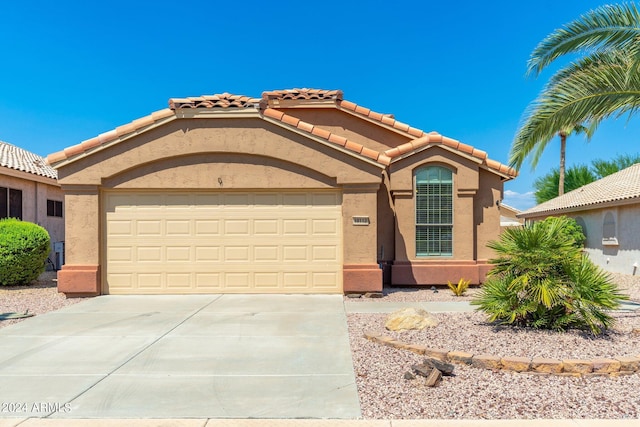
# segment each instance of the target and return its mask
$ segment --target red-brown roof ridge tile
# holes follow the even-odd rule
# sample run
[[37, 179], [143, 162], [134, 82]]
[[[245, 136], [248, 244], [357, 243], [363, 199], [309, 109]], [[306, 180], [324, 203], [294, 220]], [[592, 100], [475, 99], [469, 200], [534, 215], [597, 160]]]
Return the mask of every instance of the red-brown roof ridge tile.
[[180, 109], [217, 108], [257, 108], [261, 100], [260, 98], [254, 98], [242, 95], [236, 95], [225, 92], [221, 94], [207, 95], [203, 95], [198, 97], [176, 98], [169, 99], [169, 108], [172, 110]]
[[286, 100], [342, 100], [343, 94], [342, 90], [328, 90], [304, 88], [296, 88], [292, 89], [265, 91], [262, 94], [262, 99], [266, 101], [275, 99]]

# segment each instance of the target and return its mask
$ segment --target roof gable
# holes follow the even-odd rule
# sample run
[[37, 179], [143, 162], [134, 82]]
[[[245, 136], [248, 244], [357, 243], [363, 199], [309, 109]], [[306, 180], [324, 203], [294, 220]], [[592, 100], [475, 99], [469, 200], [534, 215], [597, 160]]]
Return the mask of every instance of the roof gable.
[[[61, 151], [50, 154], [47, 158], [48, 163], [57, 166], [88, 155], [92, 152], [114, 144], [172, 120], [209, 113], [208, 117], [231, 117], [231, 115], [255, 116], [315, 139], [356, 155], [365, 160], [375, 162], [383, 167], [387, 166], [396, 158], [402, 158], [433, 145], [440, 144], [465, 156], [470, 156], [490, 170], [506, 179], [514, 178], [517, 174], [513, 169], [487, 158], [485, 152], [433, 132], [429, 134], [394, 119], [393, 115], [378, 113], [343, 99], [343, 93], [339, 90], [305, 89], [263, 91], [261, 98], [256, 98], [226, 93], [184, 98], [170, 98], [169, 108], [158, 111]], [[379, 152], [336, 133], [331, 132], [297, 118], [293, 115], [277, 110], [281, 108], [295, 108], [296, 105], [304, 107], [335, 108], [407, 136], [410, 142], [383, 152]]]
[[623, 204], [631, 202], [640, 202], [640, 162], [630, 167], [579, 188], [538, 205], [517, 215], [519, 217], [531, 217], [595, 208], [604, 205], [610, 205]]

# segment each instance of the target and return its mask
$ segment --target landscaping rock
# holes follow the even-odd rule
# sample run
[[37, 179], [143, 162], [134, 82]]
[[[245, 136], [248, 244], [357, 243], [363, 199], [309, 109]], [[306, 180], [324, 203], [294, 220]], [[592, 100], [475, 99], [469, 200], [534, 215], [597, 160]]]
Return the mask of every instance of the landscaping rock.
[[582, 374], [591, 373], [593, 370], [593, 363], [588, 360], [567, 359], [563, 360], [564, 372], [567, 373], [573, 373]]
[[383, 293], [381, 292], [368, 292], [364, 294], [365, 299], [366, 298], [381, 298], [383, 297]]
[[430, 358], [437, 359], [443, 361], [447, 361], [448, 359], [448, 351], [443, 349], [431, 348], [426, 348], [424, 352], [424, 355]]
[[430, 374], [427, 378], [426, 381], [426, 385], [429, 387], [433, 387], [437, 385], [440, 382], [442, 378], [442, 373], [437, 369], [433, 369]]
[[442, 372], [435, 368], [422, 364], [420, 365], [412, 365], [412, 370], [418, 375], [422, 376], [426, 378], [426, 382], [425, 384], [429, 387], [433, 387], [437, 385], [441, 381], [442, 377]]
[[417, 330], [421, 330], [427, 327], [434, 327], [438, 325], [438, 320], [427, 312], [425, 310], [413, 308], [405, 308], [392, 313], [388, 316], [385, 325], [388, 330], [396, 331]]
[[471, 365], [477, 368], [486, 369], [491, 369], [493, 370], [501, 368], [501, 358], [497, 356], [489, 355], [474, 355], [474, 356], [471, 362]]
[[615, 357], [620, 362], [621, 366], [620, 367], [620, 371], [636, 371], [640, 370], [640, 358], [636, 357]]
[[471, 364], [473, 356], [473, 354], [461, 351], [452, 351], [448, 353], [448, 359], [453, 362], [458, 363]]
[[416, 376], [410, 372], [408, 371], [404, 373], [404, 379], [407, 380], [412, 380], [416, 378]]
[[511, 371], [520, 372], [526, 372], [529, 368], [531, 360], [529, 358], [521, 357], [505, 357], [501, 359], [502, 369]]
[[543, 358], [534, 358], [531, 362], [531, 369], [536, 372], [543, 373], [559, 373], [563, 371], [563, 364], [560, 360]]
[[431, 359], [429, 358], [424, 360], [423, 365], [439, 370], [444, 376], [449, 376], [453, 375], [454, 365], [449, 363], [446, 363], [437, 359]]
[[620, 371], [621, 367], [621, 363], [617, 360], [612, 359], [608, 359], [602, 358], [604, 359], [596, 359], [592, 360], [593, 364], [593, 373], [603, 373], [607, 374]]

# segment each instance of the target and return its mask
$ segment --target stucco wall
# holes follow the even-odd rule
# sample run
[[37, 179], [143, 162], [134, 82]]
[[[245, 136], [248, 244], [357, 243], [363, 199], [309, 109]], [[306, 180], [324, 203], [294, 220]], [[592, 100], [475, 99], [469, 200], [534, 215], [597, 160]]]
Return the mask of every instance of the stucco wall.
[[[336, 189], [342, 192], [344, 285], [345, 291], [366, 290], [382, 290], [381, 272], [377, 264], [377, 195], [382, 179], [382, 166], [373, 162], [354, 157], [353, 153], [316, 141], [256, 118], [235, 118], [231, 119], [180, 119], [108, 147], [59, 168], [59, 180], [65, 188], [67, 209], [72, 213], [67, 216], [67, 267], [58, 278], [61, 288], [77, 294], [97, 293], [100, 289], [100, 271], [103, 231], [100, 194], [102, 189], [167, 189], [231, 191], [245, 189]], [[361, 215], [370, 217], [369, 226], [353, 226], [351, 217]], [[94, 276], [96, 281], [81, 288], [75, 287], [79, 280], [90, 281]]]
[[[395, 207], [397, 223], [395, 242], [395, 257], [391, 278], [393, 284], [443, 285], [448, 281], [457, 282], [461, 277], [470, 280], [472, 284], [482, 283], [490, 266], [485, 262], [492, 255], [485, 246], [487, 241], [498, 238], [500, 230], [500, 219], [499, 210], [495, 202], [501, 198], [503, 185], [499, 176], [481, 169], [477, 162], [441, 147], [436, 146], [394, 163], [390, 167], [390, 185]], [[454, 213], [453, 220], [453, 256], [416, 257], [415, 234], [415, 170], [429, 165], [435, 165], [447, 168], [453, 172]]]
[[482, 261], [486, 261], [494, 256], [493, 251], [486, 246], [489, 241], [498, 239], [501, 231], [500, 224], [500, 211], [497, 202], [502, 199], [503, 183], [499, 176], [485, 170], [480, 170], [480, 182], [479, 189], [475, 198], [475, 221], [477, 233], [476, 251], [476, 259]]
[[[35, 223], [41, 226], [47, 230], [50, 236], [52, 247], [54, 242], [65, 241], [65, 232], [64, 217], [66, 214], [66, 207], [63, 203], [63, 218], [47, 216], [47, 200], [64, 201], [64, 195], [62, 189], [58, 186], [54, 180], [15, 171], [9, 172], [13, 175], [19, 175], [23, 177], [5, 175], [0, 170], [0, 186], [16, 189], [22, 191], [22, 206], [23, 220]], [[48, 181], [51, 183], [41, 182], [43, 181]]]
[[415, 203], [414, 176], [417, 169], [430, 165], [443, 166], [453, 171], [454, 212], [453, 223], [453, 253], [451, 257], [436, 257], [439, 259], [474, 260], [476, 234], [474, 222], [474, 199], [479, 186], [479, 174], [477, 164], [439, 147], [434, 147], [403, 160], [393, 163], [390, 169], [391, 192], [394, 197], [397, 223], [396, 246], [396, 260], [422, 260], [431, 259], [435, 257], [417, 257], [415, 243]]
[[[629, 274], [640, 274], [640, 205], [631, 205], [585, 211], [568, 215], [577, 220], [586, 230], [585, 234], [587, 238], [585, 245], [585, 249], [594, 263], [606, 270], [611, 272]], [[616, 221], [615, 236], [619, 245], [603, 245], [603, 226], [606, 213], [611, 213]]]

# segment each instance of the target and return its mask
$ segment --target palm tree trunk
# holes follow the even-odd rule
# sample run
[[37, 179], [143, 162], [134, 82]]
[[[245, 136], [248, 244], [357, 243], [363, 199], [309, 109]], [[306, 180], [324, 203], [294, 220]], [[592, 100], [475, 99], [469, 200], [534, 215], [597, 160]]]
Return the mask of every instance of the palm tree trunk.
[[566, 145], [566, 140], [567, 134], [564, 132], [560, 132], [559, 135], [561, 140], [560, 157], [559, 176], [558, 195], [560, 196], [564, 194], [565, 169]]

